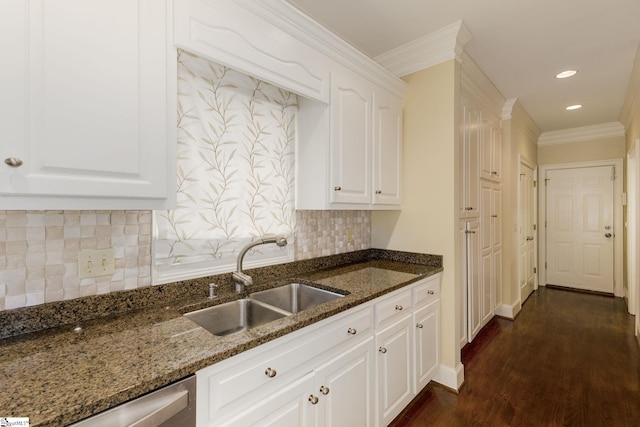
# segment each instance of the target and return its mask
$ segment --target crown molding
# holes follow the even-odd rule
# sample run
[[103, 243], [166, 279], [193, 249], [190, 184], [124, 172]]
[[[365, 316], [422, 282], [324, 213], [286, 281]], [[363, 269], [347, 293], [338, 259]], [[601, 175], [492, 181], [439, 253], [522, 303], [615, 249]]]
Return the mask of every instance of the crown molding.
[[465, 45], [474, 37], [463, 21], [458, 21], [452, 24], [376, 57], [373, 59], [397, 76], [401, 77], [425, 69], [452, 59], [462, 62], [462, 55]]
[[597, 125], [588, 126], [562, 130], [546, 132], [543, 132], [538, 140], [538, 146], [552, 145], [586, 141], [599, 139], [625, 136], [625, 127], [619, 122], [610, 122]]
[[398, 96], [402, 97], [407, 87], [406, 83], [374, 60], [289, 3], [282, 0], [264, 2], [263, 0], [246, 0], [238, 3], [248, 11], [273, 24], [282, 30], [302, 41], [325, 55], [337, 63], [366, 78], [388, 91]]
[[502, 120], [510, 120], [513, 126], [515, 126], [522, 130], [530, 140], [536, 143], [540, 137], [541, 133], [537, 125], [531, 118], [520, 102], [518, 102], [517, 98], [511, 98], [506, 101], [502, 110]]

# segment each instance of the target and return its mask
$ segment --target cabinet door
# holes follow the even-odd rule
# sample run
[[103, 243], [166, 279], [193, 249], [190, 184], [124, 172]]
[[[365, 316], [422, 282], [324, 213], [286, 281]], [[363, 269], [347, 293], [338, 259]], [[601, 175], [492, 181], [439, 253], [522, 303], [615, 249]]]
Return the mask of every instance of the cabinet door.
[[376, 334], [377, 361], [378, 389], [378, 419], [381, 425], [388, 425], [402, 410], [413, 397], [412, 388], [412, 315], [407, 315], [401, 320]]
[[466, 247], [467, 259], [466, 263], [467, 267], [467, 281], [468, 311], [467, 317], [468, 321], [468, 340], [470, 343], [480, 330], [482, 326], [482, 303], [481, 280], [480, 245], [480, 239], [479, 234], [480, 230], [478, 221], [469, 221], [465, 233], [467, 237]]
[[371, 188], [371, 158], [372, 137], [371, 133], [372, 103], [372, 90], [364, 80], [355, 75], [346, 72], [333, 75], [331, 107], [332, 126], [331, 149], [331, 172], [332, 182], [331, 203], [347, 203], [370, 204], [372, 199]]
[[0, 205], [0, 209], [97, 208], [99, 204], [88, 202], [82, 205], [68, 203], [69, 199], [92, 197], [97, 200], [108, 198], [129, 198], [129, 204], [102, 203], [110, 208], [163, 207], [156, 201], [166, 199], [176, 184], [168, 184], [168, 145], [175, 128], [175, 72], [174, 57], [170, 59], [167, 2], [148, 0], [59, 0], [54, 2], [31, 0], [9, 0], [0, 2], [0, 44], [6, 65], [0, 84], [0, 159], [19, 158], [22, 166], [0, 165]]
[[316, 370], [316, 388], [312, 393], [320, 399], [317, 415], [317, 426], [340, 427], [344, 426], [355, 427], [360, 426], [365, 427], [373, 425], [375, 416], [374, 405], [375, 385], [373, 351], [373, 337], [370, 337], [357, 346], [337, 356]]
[[433, 377], [438, 367], [439, 359], [439, 344], [438, 340], [439, 332], [439, 300], [438, 300], [416, 311], [413, 315], [415, 338], [415, 361], [414, 394], [419, 393], [429, 382]]
[[241, 426], [303, 427], [315, 427], [316, 408], [317, 404], [313, 404], [310, 397], [314, 387], [315, 378], [312, 372], [297, 380], [285, 386], [275, 393], [257, 402], [248, 409], [241, 412], [231, 419], [219, 423], [214, 420], [210, 422], [209, 426], [226, 426], [230, 427]]
[[374, 98], [374, 167], [373, 171], [374, 177], [374, 186], [373, 203], [380, 205], [401, 205], [402, 159], [402, 106], [400, 102], [381, 94], [377, 94]]
[[493, 251], [492, 243], [493, 237], [493, 220], [492, 216], [493, 208], [492, 201], [493, 191], [495, 183], [484, 181], [481, 184], [481, 214], [480, 218], [481, 266], [481, 278], [479, 287], [481, 316], [482, 319], [481, 326], [483, 326], [493, 317], [494, 309], [493, 303], [494, 303], [492, 290], [495, 276], [492, 257]]
[[492, 128], [492, 175], [495, 179], [500, 180], [502, 179], [502, 156], [502, 130], [498, 122]]
[[471, 108], [463, 106], [463, 129], [462, 133], [463, 147], [461, 171], [462, 175], [462, 191], [460, 192], [462, 199], [460, 203], [461, 217], [477, 216], [479, 212], [479, 201], [478, 197], [479, 187], [479, 154], [480, 142], [482, 137], [481, 128], [481, 116], [480, 112]]

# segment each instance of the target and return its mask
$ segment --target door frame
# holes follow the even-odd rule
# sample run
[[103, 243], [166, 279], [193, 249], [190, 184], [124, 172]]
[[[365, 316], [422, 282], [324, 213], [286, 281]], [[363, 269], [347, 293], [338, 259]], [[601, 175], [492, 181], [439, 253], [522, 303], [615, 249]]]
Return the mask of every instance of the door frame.
[[[518, 203], [517, 212], [517, 226], [519, 231], [522, 226], [521, 220], [522, 216], [521, 207], [521, 198], [522, 198], [520, 182], [520, 175], [522, 172], [522, 164], [533, 170], [534, 189], [533, 190], [533, 221], [536, 226], [536, 237], [541, 235], [540, 225], [538, 219], [540, 216], [537, 210], [538, 206], [538, 169], [536, 164], [520, 154], [518, 154], [517, 173], [519, 178], [517, 188], [517, 199]], [[533, 263], [536, 268], [536, 272], [533, 281], [533, 287], [534, 291], [538, 289], [538, 283], [541, 271], [538, 261], [538, 246], [539, 237], [534, 239], [534, 259]], [[518, 299], [521, 308], [523, 303], [522, 298], [520, 282], [522, 267], [520, 250], [520, 246], [518, 241], [518, 259], [517, 263]]]
[[635, 331], [636, 336], [640, 336], [640, 262], [638, 262], [638, 256], [640, 253], [640, 139], [635, 139], [632, 143], [631, 147], [627, 154], [627, 219], [627, 265], [628, 269], [627, 280], [627, 303], [630, 314], [635, 315], [635, 322], [636, 326]]
[[[624, 175], [623, 164], [623, 159], [611, 159], [607, 160], [543, 165], [539, 165], [539, 180], [540, 184], [538, 194], [540, 227], [538, 227], [540, 243], [538, 247], [539, 254], [538, 259], [540, 265], [546, 261], [546, 251], [547, 247], [546, 234], [546, 227], [541, 226], [547, 222], [546, 185], [547, 171], [562, 169], [569, 169], [606, 166], [614, 166], [616, 173], [616, 178], [614, 182], [613, 209], [614, 226], [613, 230], [616, 237], [614, 241], [614, 295], [617, 297], [624, 297], [623, 278], [623, 242], [624, 238], [623, 215], [623, 209], [622, 200]], [[546, 286], [547, 273], [546, 268], [538, 268], [538, 286]]]

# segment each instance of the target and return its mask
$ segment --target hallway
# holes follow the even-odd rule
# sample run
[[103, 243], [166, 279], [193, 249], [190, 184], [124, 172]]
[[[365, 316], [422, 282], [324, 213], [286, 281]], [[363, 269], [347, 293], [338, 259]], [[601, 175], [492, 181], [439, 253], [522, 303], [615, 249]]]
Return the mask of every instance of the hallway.
[[397, 427], [439, 426], [634, 426], [640, 426], [640, 355], [639, 346], [633, 333], [633, 316], [628, 315], [623, 299], [553, 289], [541, 288], [530, 296], [515, 322], [496, 318], [490, 322], [472, 344], [466, 347], [462, 359], [465, 369], [465, 382], [458, 396], [431, 383], [390, 426]]

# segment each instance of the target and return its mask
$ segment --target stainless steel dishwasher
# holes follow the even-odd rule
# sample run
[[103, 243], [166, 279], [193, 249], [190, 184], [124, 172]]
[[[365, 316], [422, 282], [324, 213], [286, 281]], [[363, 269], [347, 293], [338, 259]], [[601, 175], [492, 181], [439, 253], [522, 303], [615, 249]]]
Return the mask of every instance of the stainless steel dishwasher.
[[196, 423], [195, 399], [196, 389], [195, 375], [115, 407], [71, 425], [70, 427], [176, 427], [194, 427]]

